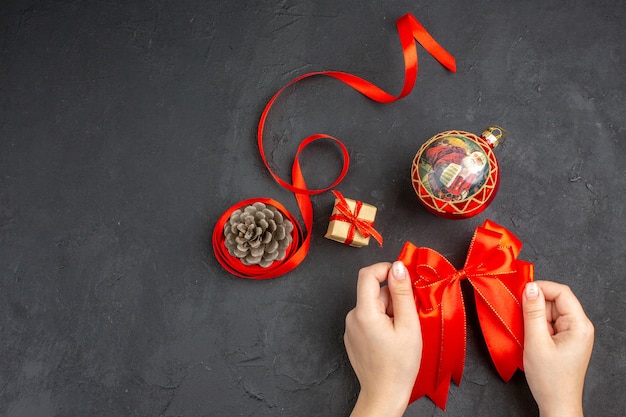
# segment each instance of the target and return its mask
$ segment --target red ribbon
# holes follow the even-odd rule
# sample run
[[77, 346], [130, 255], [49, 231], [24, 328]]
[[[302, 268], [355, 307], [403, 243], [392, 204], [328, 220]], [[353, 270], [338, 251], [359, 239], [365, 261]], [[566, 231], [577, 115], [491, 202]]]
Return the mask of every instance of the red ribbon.
[[359, 215], [362, 205], [362, 201], [355, 200], [355, 210], [352, 212], [347, 202], [342, 194], [338, 191], [332, 189], [332, 192], [339, 201], [335, 206], [339, 213], [335, 213], [330, 217], [330, 221], [335, 220], [350, 223], [351, 225], [349, 229], [348, 234], [344, 243], [350, 245], [353, 241], [356, 229], [364, 238], [373, 237], [379, 244], [382, 248], [382, 237], [379, 232], [377, 232], [373, 226], [374, 222], [360, 218]]
[[[296, 267], [305, 258], [309, 248], [313, 219], [312, 207], [310, 197], [336, 187], [343, 179], [347, 173], [349, 164], [348, 150], [340, 140], [325, 134], [315, 134], [306, 138], [300, 143], [293, 162], [291, 183], [283, 180], [272, 170], [266, 156], [263, 144], [263, 132], [270, 109], [281, 93], [294, 84], [304, 79], [318, 75], [329, 76], [343, 82], [368, 98], [379, 103], [391, 103], [404, 97], [410, 93], [415, 84], [418, 68], [417, 50], [414, 40], [418, 42], [438, 61], [452, 72], [456, 72], [456, 65], [454, 57], [441, 47], [415, 18], [409, 13], [396, 20], [396, 24], [403, 51], [405, 66], [405, 76], [404, 85], [398, 97], [391, 95], [370, 82], [349, 73], [334, 71], [311, 72], [297, 77], [276, 92], [266, 105], [260, 119], [257, 134], [257, 140], [261, 157], [272, 177], [283, 187], [293, 192], [304, 221], [306, 233], [301, 230], [299, 223], [293, 222], [298, 234], [305, 237], [293, 254], [293, 258], [283, 261], [290, 267], [279, 267], [276, 272], [268, 272], [247, 276], [247, 267], [236, 271], [236, 275], [248, 278], [261, 279], [273, 278], [283, 274]], [[308, 144], [321, 139], [328, 139], [335, 142], [340, 147], [343, 157], [342, 171], [330, 186], [318, 189], [307, 188], [299, 163], [299, 155]], [[224, 253], [222, 237], [224, 223], [221, 219], [216, 226], [213, 235], [213, 248], [219, 262], [231, 273], [234, 266], [227, 266], [225, 260], [229, 255]]]
[[533, 280], [533, 264], [517, 259], [522, 243], [507, 229], [488, 220], [482, 226], [477, 228], [471, 242], [463, 270], [457, 270], [441, 255], [432, 249], [416, 247], [410, 243], [406, 243], [398, 258], [407, 266], [411, 277], [423, 335], [423, 351], [419, 373], [412, 391], [410, 402], [424, 395], [430, 397], [437, 406], [445, 410], [450, 379], [460, 385], [464, 366], [466, 345], [465, 311], [461, 290], [461, 280], [467, 279], [473, 287], [479, 321], [489, 352], [497, 370], [503, 380], [508, 381], [518, 368], [523, 370], [523, 318], [521, 306], [521, 298], [525, 284]]
[[[301, 230], [295, 226], [298, 224], [294, 216], [285, 209], [285, 207], [275, 200], [266, 198], [256, 198], [242, 201], [228, 209], [218, 220], [214, 229], [212, 239], [212, 243], [215, 255], [219, 263], [229, 272], [239, 277], [259, 280], [273, 278], [285, 274], [297, 266], [301, 261], [302, 252], [298, 250], [302, 237]], [[231, 213], [238, 209], [242, 209], [256, 202], [260, 202], [265, 204], [274, 206], [286, 218], [294, 225], [293, 242], [288, 248], [284, 260], [280, 261], [276, 261], [266, 268], [256, 265], [246, 265], [242, 263], [240, 259], [231, 255], [224, 243], [224, 227], [229, 221]]]

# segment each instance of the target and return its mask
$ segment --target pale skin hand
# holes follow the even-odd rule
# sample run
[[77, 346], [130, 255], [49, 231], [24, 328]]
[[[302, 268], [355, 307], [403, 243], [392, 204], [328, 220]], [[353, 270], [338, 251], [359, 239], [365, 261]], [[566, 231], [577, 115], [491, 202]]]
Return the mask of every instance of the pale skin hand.
[[523, 299], [525, 332], [524, 349], [524, 365], [527, 381], [538, 406], [542, 417], [583, 417], [582, 396], [585, 375], [592, 351], [594, 335], [594, 328], [576, 297], [567, 286], [547, 281], [538, 281], [527, 284]]
[[[361, 269], [357, 289], [357, 306], [346, 316], [346, 331], [344, 339], [349, 358], [361, 385], [361, 391], [351, 417], [389, 417], [402, 416], [407, 406], [411, 390], [419, 369], [422, 347], [422, 338], [408, 273], [401, 263], [396, 262], [393, 269], [389, 263], [380, 263]], [[524, 364], [527, 381], [543, 417], [583, 417], [582, 396], [585, 376], [593, 346], [594, 328], [576, 297], [567, 286], [547, 281], [536, 281], [527, 285], [523, 298], [525, 335]], [[380, 286], [387, 279], [388, 287]]]
[[[422, 350], [422, 336], [410, 279], [405, 267], [401, 262], [395, 262], [393, 266], [389, 263], [380, 263], [361, 269], [358, 280], [356, 307], [346, 316], [346, 328], [344, 340], [348, 356], [361, 386], [360, 393], [351, 417], [389, 417], [402, 416], [407, 407], [412, 388], [418, 373]], [[386, 279], [388, 285], [380, 287]]]

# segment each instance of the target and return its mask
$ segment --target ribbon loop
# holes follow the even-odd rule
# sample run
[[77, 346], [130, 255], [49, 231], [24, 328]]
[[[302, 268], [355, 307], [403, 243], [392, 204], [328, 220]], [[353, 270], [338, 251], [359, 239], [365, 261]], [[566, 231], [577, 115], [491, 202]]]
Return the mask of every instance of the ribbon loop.
[[428, 248], [417, 248], [407, 241], [398, 258], [406, 265], [411, 277], [423, 335], [423, 352], [419, 373], [412, 391], [411, 402], [426, 394], [438, 407], [445, 409], [450, 379], [459, 385], [462, 377], [466, 351], [465, 309], [460, 284], [461, 280], [467, 279], [473, 287], [479, 321], [489, 352], [498, 372], [504, 381], [508, 381], [517, 369], [523, 369], [523, 319], [521, 307], [521, 297], [525, 284], [533, 279], [533, 264], [516, 259], [523, 245], [511, 232], [488, 219], [482, 226], [477, 228], [471, 241], [464, 267], [458, 271], [440, 254]]
[[[373, 101], [385, 104], [394, 102], [408, 95], [412, 90], [415, 84], [418, 71], [417, 49], [414, 41], [419, 42], [435, 59], [452, 72], [456, 72], [456, 65], [455, 58], [435, 41], [432, 37], [413, 15], [409, 13], [404, 15], [395, 22], [402, 47], [405, 65], [404, 85], [399, 95], [395, 96], [386, 92], [377, 86], [362, 78], [345, 72], [335, 71], [320, 71], [304, 74], [294, 79], [279, 90], [274, 95], [269, 101], [263, 111], [259, 123], [257, 133], [257, 140], [261, 157], [266, 167], [274, 179], [283, 187], [294, 193], [307, 194], [305, 195], [319, 194], [332, 188], [341, 182], [347, 172], [347, 151], [344, 152], [344, 166], [341, 173], [331, 186], [320, 189], [312, 190], [302, 186], [291, 184], [281, 179], [271, 168], [266, 158], [263, 143], [263, 134], [267, 117], [271, 108], [276, 100], [287, 88], [300, 81], [313, 76], [326, 76], [334, 78], [344, 83]], [[313, 135], [304, 141], [316, 140], [312, 137], [323, 137], [335, 141], [344, 151], [346, 147], [337, 139], [328, 135]], [[295, 169], [295, 163], [291, 181], [294, 181], [293, 175], [300, 177], [302, 176], [300, 169]]]

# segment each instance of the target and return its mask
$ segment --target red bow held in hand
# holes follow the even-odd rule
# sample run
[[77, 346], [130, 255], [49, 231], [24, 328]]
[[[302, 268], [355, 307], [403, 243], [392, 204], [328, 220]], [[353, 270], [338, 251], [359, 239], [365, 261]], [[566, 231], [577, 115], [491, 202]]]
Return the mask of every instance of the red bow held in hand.
[[465, 310], [461, 289], [461, 280], [466, 279], [473, 285], [479, 322], [490, 354], [497, 370], [503, 380], [508, 381], [518, 368], [523, 370], [523, 318], [521, 299], [525, 284], [533, 280], [533, 264], [517, 259], [522, 246], [521, 241], [505, 228], [487, 220], [482, 226], [477, 228], [471, 242], [463, 269], [457, 270], [440, 253], [428, 248], [418, 248], [407, 241], [398, 258], [406, 265], [411, 277], [423, 338], [423, 349], [420, 370], [413, 388], [410, 402], [426, 394], [438, 407], [445, 410], [450, 378], [459, 386], [464, 366], [466, 346]]

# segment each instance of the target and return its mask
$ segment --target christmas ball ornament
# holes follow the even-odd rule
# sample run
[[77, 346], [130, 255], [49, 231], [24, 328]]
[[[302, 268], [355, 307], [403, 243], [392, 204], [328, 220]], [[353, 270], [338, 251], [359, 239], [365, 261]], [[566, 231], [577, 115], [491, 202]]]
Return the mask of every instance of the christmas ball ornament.
[[419, 200], [431, 212], [442, 217], [452, 219], [461, 219], [471, 217], [480, 213], [488, 206], [496, 195], [500, 179], [500, 169], [493, 149], [505, 140], [507, 132], [499, 126], [489, 126], [480, 136], [464, 131], [448, 131], [440, 133], [431, 138], [420, 147], [413, 161], [411, 171], [412, 184]]
[[280, 213], [275, 207], [259, 202], [255, 202], [241, 209], [237, 209], [231, 213], [229, 220], [224, 226], [224, 243], [230, 255], [237, 258], [245, 265], [258, 265], [264, 268], [269, 267], [275, 261], [280, 261], [284, 259], [288, 248], [292, 241], [293, 224]]

